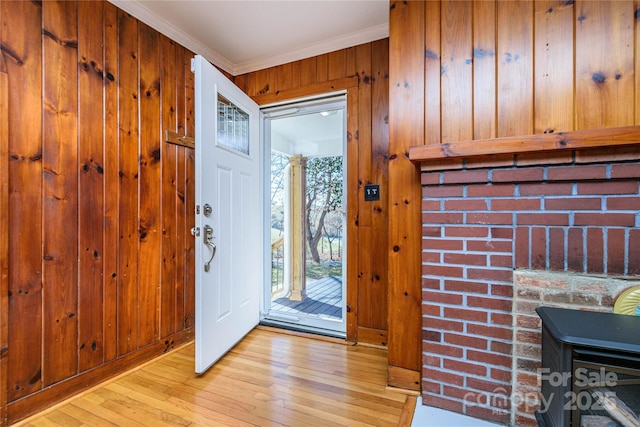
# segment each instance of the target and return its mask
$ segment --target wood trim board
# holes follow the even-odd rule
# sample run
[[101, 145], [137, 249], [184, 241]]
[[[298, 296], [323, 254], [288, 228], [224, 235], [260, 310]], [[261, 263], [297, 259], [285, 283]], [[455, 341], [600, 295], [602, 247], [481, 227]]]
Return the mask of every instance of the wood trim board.
[[459, 157], [469, 157], [485, 155], [506, 154], [517, 154], [566, 150], [572, 150], [640, 144], [640, 126], [624, 126], [626, 127], [604, 128], [531, 135], [515, 137], [507, 137], [421, 145], [409, 147], [409, 159], [414, 162], [419, 163], [426, 161], [449, 159]]

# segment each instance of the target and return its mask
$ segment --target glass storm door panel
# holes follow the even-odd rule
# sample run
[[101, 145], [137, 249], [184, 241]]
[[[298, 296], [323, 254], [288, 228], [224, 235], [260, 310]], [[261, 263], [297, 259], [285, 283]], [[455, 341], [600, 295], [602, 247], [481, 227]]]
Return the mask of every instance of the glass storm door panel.
[[263, 323], [338, 336], [344, 336], [346, 332], [346, 279], [346, 248], [345, 221], [346, 201], [344, 188], [346, 173], [346, 95], [338, 95], [315, 100], [310, 100], [274, 107], [264, 108], [264, 148], [270, 152], [270, 163], [265, 163], [268, 200], [267, 247], [270, 254], [266, 261], [270, 267], [265, 278]]

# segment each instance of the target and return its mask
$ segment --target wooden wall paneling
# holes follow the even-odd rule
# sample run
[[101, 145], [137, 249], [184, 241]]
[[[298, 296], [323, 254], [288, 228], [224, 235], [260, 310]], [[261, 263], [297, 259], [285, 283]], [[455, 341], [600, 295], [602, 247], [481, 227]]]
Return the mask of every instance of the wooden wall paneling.
[[316, 83], [325, 82], [329, 80], [328, 75], [328, 54], [323, 54], [316, 57]]
[[496, 36], [496, 1], [473, 2], [473, 126], [473, 139], [481, 139], [492, 138], [496, 136]]
[[160, 46], [159, 34], [146, 25], [138, 23], [139, 80], [139, 170], [139, 221], [137, 238], [139, 239], [138, 290], [138, 348], [159, 340], [159, 326], [160, 304], [159, 293], [161, 278], [161, 259], [162, 254], [161, 243], [161, 194], [162, 190], [161, 161], [161, 148], [164, 133], [161, 127], [161, 110], [160, 83], [161, 79]]
[[576, 117], [577, 129], [590, 129], [633, 125], [635, 117], [634, 110], [635, 104], [634, 87], [635, 83], [634, 70], [634, 5], [632, 1], [599, 2], [579, 1], [576, 5]]
[[316, 78], [317, 62], [316, 57], [310, 57], [312, 58], [307, 58], [300, 61], [300, 86], [303, 87], [316, 83]]
[[[371, 133], [372, 77], [371, 62], [372, 58], [371, 43], [358, 46], [356, 54], [356, 65], [359, 78], [358, 103], [358, 113], [357, 154], [356, 159], [350, 159], [349, 167], [357, 167], [358, 181], [357, 206], [358, 216], [357, 239], [354, 239], [361, 248], [371, 248], [372, 239], [371, 232], [372, 203], [364, 201], [364, 186], [373, 183], [371, 175]], [[358, 258], [357, 304], [357, 323], [359, 328], [364, 327], [371, 328], [372, 314], [371, 310], [372, 296], [372, 252], [361, 251]], [[358, 342], [363, 338], [358, 334]]]
[[344, 76], [353, 76], [357, 75], [356, 62], [356, 46], [345, 49], [346, 58], [345, 56], [345, 63]]
[[296, 88], [300, 86], [300, 62], [293, 62], [285, 64], [276, 67], [276, 91], [285, 90], [293, 88]]
[[442, 1], [441, 18], [442, 37], [441, 44], [441, 97], [441, 137], [443, 142], [447, 142], [471, 139], [473, 135], [473, 63], [472, 20], [473, 16], [472, 1], [450, 1]]
[[[186, 191], [186, 160], [185, 155], [187, 148], [176, 147], [176, 181], [173, 199], [176, 214], [175, 221], [175, 251], [176, 257], [174, 282], [175, 280], [175, 308], [174, 329], [177, 331], [185, 328], [185, 300], [188, 292], [195, 293], [195, 283], [189, 288], [187, 278], [189, 273], [192, 279], [195, 271], [187, 272], [186, 253], [187, 241], [195, 238], [188, 233], [190, 227], [187, 220], [192, 212], [187, 212], [185, 203]], [[186, 134], [186, 113], [187, 109], [186, 88], [186, 73], [192, 74], [190, 68], [191, 55], [181, 46], [176, 46], [176, 65], [175, 69], [176, 81], [176, 130], [181, 134]]]
[[409, 146], [424, 144], [425, 134], [425, 3], [392, 1], [390, 6], [389, 77], [390, 92], [389, 117], [390, 124], [389, 159], [389, 269], [388, 273], [389, 323], [388, 338], [389, 386], [420, 390], [421, 344], [421, 193], [419, 171], [407, 156]]
[[184, 162], [179, 163], [184, 166], [185, 186], [184, 208], [186, 213], [185, 220], [187, 227], [184, 231], [185, 272], [182, 287], [184, 291], [184, 312], [182, 320], [182, 325], [185, 329], [193, 327], [195, 323], [195, 239], [188, 232], [195, 224], [195, 181], [191, 178], [195, 176], [195, 164], [194, 151], [185, 148], [183, 151]]
[[254, 73], [253, 91], [252, 95], [258, 95], [275, 92], [276, 90], [275, 72], [271, 69], [267, 69], [265, 70], [261, 70]]
[[[184, 284], [185, 294], [185, 299], [184, 328], [189, 328], [193, 326], [195, 321], [195, 238], [189, 234], [189, 230], [195, 226], [195, 166], [194, 149], [184, 148], [183, 150], [185, 158], [185, 197], [186, 227], [182, 229], [185, 237], [185, 280]], [[195, 137], [194, 105], [195, 93], [194, 75], [190, 70], [190, 60], [194, 54], [185, 50], [184, 55], [185, 83], [185, 98], [186, 102], [185, 119], [185, 135]]]
[[103, 232], [104, 238], [103, 263], [104, 339], [104, 356], [105, 362], [115, 359], [118, 353], [117, 304], [119, 252], [119, 184], [119, 139], [118, 116], [118, 87], [119, 83], [118, 64], [118, 11], [114, 5], [108, 2], [102, 2], [104, 21], [104, 46], [103, 50], [104, 62], [104, 76], [103, 80], [104, 102], [103, 142], [104, 162], [104, 190], [103, 213], [104, 219]]
[[124, 355], [136, 349], [138, 345], [138, 267], [138, 220], [139, 216], [138, 205], [138, 132], [138, 98], [138, 40], [137, 21], [126, 13], [118, 11], [119, 37], [119, 73], [118, 77], [119, 85], [119, 237], [118, 296], [118, 356]]
[[[346, 149], [347, 163], [346, 192], [346, 236], [358, 236], [358, 211], [359, 205], [358, 200], [359, 190], [358, 147], [359, 141], [358, 137], [359, 127], [359, 93], [358, 86], [347, 87], [347, 145]], [[346, 329], [346, 337], [348, 341], [357, 342], [358, 312], [358, 263], [359, 257], [362, 252], [359, 245], [351, 239], [347, 244], [346, 255], [346, 260], [353, 260], [355, 265], [347, 265], [346, 304], [347, 308]]]
[[177, 331], [181, 330], [186, 327], [185, 318], [187, 295], [193, 294], [195, 282], [193, 282], [195, 273], [191, 270], [187, 271], [188, 266], [187, 259], [187, 241], [195, 239], [190, 235], [188, 225], [191, 212], [187, 212], [185, 203], [186, 183], [186, 165], [185, 152], [189, 149], [185, 148], [179, 148], [176, 158], [176, 174], [177, 184], [173, 198], [176, 212], [175, 221], [175, 252], [176, 256], [175, 263], [174, 289], [175, 297], [174, 328]]
[[[166, 349], [166, 344], [162, 341], [158, 341], [150, 345], [133, 352], [124, 355], [111, 363], [101, 365], [82, 374], [72, 377], [24, 398], [10, 403], [8, 407], [8, 420], [10, 425], [17, 421], [42, 410], [46, 409], [59, 402], [77, 393], [141, 365], [146, 362], [163, 354]], [[193, 329], [182, 331], [172, 336], [177, 345], [186, 343], [193, 340]]]
[[[178, 244], [177, 233], [178, 222], [177, 218], [178, 210], [176, 193], [179, 181], [177, 175], [178, 168], [177, 159], [178, 146], [164, 142], [162, 144], [161, 163], [162, 167], [161, 204], [162, 241], [161, 245], [162, 257], [160, 290], [161, 294], [160, 319], [160, 337], [164, 338], [178, 330], [175, 319], [177, 311], [177, 298], [178, 280], [183, 279], [178, 277], [178, 261], [184, 259], [182, 255], [177, 256], [177, 248]], [[176, 91], [177, 84], [176, 63], [182, 70], [182, 56], [177, 62], [176, 48], [175, 43], [162, 35], [160, 40], [161, 92], [161, 109], [162, 115], [161, 130], [177, 131], [177, 119], [176, 115], [178, 109]]]
[[[181, 246], [170, 292], [175, 301], [168, 320], [174, 331], [166, 342], [159, 340], [159, 290], [161, 266], [160, 219], [161, 203], [161, 122], [160, 73], [171, 74], [160, 67], [159, 34], [106, 2], [0, 2], [2, 59], [0, 69], [0, 84], [5, 83], [0, 100], [0, 112], [11, 112], [0, 116], [0, 178], [5, 175], [0, 188], [1, 209], [8, 211], [0, 220], [7, 236], [0, 266], [0, 287], [7, 287], [0, 298], [0, 383], [1, 417], [10, 423], [163, 352], [173, 345], [192, 339], [194, 295], [193, 276], [193, 246], [185, 238], [194, 220], [187, 218], [186, 198], [193, 209], [193, 150], [182, 148], [182, 165], [172, 164], [179, 183], [169, 192], [172, 205], [171, 222]], [[174, 119], [174, 125], [193, 134], [193, 78], [189, 70], [191, 53], [180, 47], [179, 72], [169, 77], [174, 99], [180, 95], [179, 123]], [[156, 244], [149, 241], [149, 228], [156, 234]]]
[[[364, 211], [368, 210], [364, 202], [362, 197], [357, 197], [361, 205], [358, 216], [357, 239], [351, 239], [357, 242], [358, 247], [363, 249], [358, 251], [357, 267], [357, 280], [354, 287], [353, 282], [348, 281], [352, 287], [357, 289], [353, 293], [356, 303], [357, 333], [355, 337], [352, 341], [361, 343], [380, 344], [370, 340], [376, 336], [368, 331], [372, 329], [372, 322], [376, 315], [373, 311], [373, 300], [375, 296], [373, 294], [373, 255], [369, 249], [374, 246], [371, 226], [364, 226], [360, 225]], [[363, 194], [359, 191], [358, 196]], [[364, 183], [360, 186], [363, 187]]]
[[533, 131], [533, 1], [503, 1], [497, 2], [497, 27], [498, 63], [497, 79], [498, 101], [498, 136], [530, 135]]
[[[257, 92], [256, 86], [257, 84], [256, 73], [248, 73], [250, 74], [246, 74], [246, 82], [245, 93], [249, 95], [250, 96], [255, 96]], [[237, 75], [234, 79], [234, 80], [238, 78], [238, 76]]]
[[243, 92], [247, 93], [248, 87], [248, 74], [241, 74], [243, 75], [235, 76], [231, 79], [237, 87], [238, 86]]
[[78, 221], [78, 129], [78, 89], [77, 12], [75, 2], [53, 1], [43, 3], [43, 130], [43, 213], [42, 217], [43, 231], [43, 340], [43, 357], [42, 378], [44, 387], [76, 374], [78, 365], [77, 345], [78, 341]]
[[81, 1], [77, 3], [78, 22], [83, 24], [78, 27], [78, 83], [79, 87], [78, 106], [78, 154], [79, 180], [78, 187], [79, 229], [78, 314], [78, 369], [81, 373], [104, 362], [103, 323], [104, 319], [103, 263], [105, 257], [103, 252], [104, 244], [103, 222], [104, 202], [104, 174], [103, 127], [96, 125], [102, 123], [104, 102], [103, 95], [104, 66], [103, 61], [103, 19], [102, 6], [91, 2]]
[[259, 105], [267, 105], [273, 103], [296, 99], [302, 97], [312, 96], [318, 94], [323, 94], [335, 92], [350, 87], [357, 86], [358, 82], [357, 76], [353, 76], [331, 81], [327, 81], [318, 83], [304, 87], [301, 87], [284, 91], [279, 91], [258, 95], [251, 96], [254, 101]]
[[328, 71], [327, 76], [328, 80], [333, 80], [345, 77], [347, 76], [346, 72], [347, 64], [347, 49], [341, 49], [327, 54], [327, 59]]
[[[8, 303], [9, 281], [9, 176], [8, 168], [9, 164], [9, 80], [4, 54], [0, 50], [0, 236], [4, 236], [0, 240], [0, 425], [5, 425], [6, 421], [8, 358]], [[0, 3], [0, 46], [3, 46], [2, 30], [4, 24], [2, 3]]]
[[389, 198], [388, 185], [389, 116], [389, 43], [387, 38], [372, 43], [372, 70], [371, 137], [371, 178], [373, 182], [380, 184], [380, 200], [372, 203], [370, 208], [373, 212], [371, 236], [375, 236], [375, 244], [369, 247], [373, 258], [372, 281], [372, 312], [376, 315], [372, 318], [371, 327], [385, 333], [380, 337], [384, 340], [375, 343], [387, 345], [387, 327], [388, 317], [387, 313], [388, 303], [387, 294], [388, 248], [388, 202]]
[[424, 121], [425, 143], [439, 143], [442, 141], [441, 136], [441, 72], [442, 68], [441, 55], [441, 5], [440, 1], [427, 1], [424, 6], [426, 27], [424, 38], [425, 49], [424, 72], [425, 98], [423, 107], [424, 111]]
[[534, 133], [547, 133], [574, 130], [574, 43], [573, 38], [574, 22], [574, 4], [555, 0], [535, 2], [535, 45], [534, 106]]

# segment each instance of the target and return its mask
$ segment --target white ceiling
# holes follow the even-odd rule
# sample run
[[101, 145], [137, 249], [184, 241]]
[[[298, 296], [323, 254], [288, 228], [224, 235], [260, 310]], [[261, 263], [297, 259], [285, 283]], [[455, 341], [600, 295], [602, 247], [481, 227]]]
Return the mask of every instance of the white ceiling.
[[271, 120], [271, 149], [287, 155], [301, 155], [308, 157], [343, 156], [345, 136], [344, 121], [344, 109], [329, 109], [323, 113], [319, 112], [275, 119]]
[[112, 3], [233, 75], [237, 75], [286, 63], [388, 37], [389, 0], [196, 0], [110, 0]]

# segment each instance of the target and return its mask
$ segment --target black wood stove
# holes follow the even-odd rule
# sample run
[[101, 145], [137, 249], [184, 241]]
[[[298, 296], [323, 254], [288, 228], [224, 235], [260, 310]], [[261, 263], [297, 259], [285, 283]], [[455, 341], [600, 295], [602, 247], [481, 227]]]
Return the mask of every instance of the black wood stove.
[[535, 416], [540, 427], [610, 427], [625, 426], [640, 427], [640, 317], [618, 314], [545, 307], [535, 309], [542, 320], [542, 368], [538, 374], [541, 381], [541, 405]]

